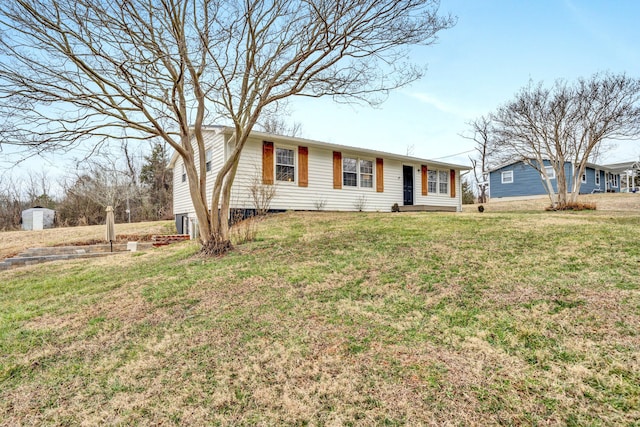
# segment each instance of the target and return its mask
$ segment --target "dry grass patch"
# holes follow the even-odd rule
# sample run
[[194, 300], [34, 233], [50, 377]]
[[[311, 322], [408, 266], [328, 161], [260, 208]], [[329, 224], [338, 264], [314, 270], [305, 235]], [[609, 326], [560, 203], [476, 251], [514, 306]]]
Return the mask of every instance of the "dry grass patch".
[[[75, 242], [99, 241], [104, 243], [105, 226], [100, 224], [95, 226], [63, 227], [54, 229], [0, 232], [0, 259], [12, 256], [30, 247], [37, 247], [71, 245]], [[172, 221], [158, 221], [156, 222], [128, 223], [116, 224], [116, 230], [117, 234], [129, 235], [140, 234], [146, 235], [171, 233], [175, 228]]]
[[640, 317], [638, 223], [640, 216], [584, 213], [384, 214], [321, 213], [279, 214], [258, 223], [258, 237], [220, 259], [201, 259], [194, 244], [180, 244], [137, 256], [100, 259], [100, 264], [34, 266], [25, 274], [8, 273], [0, 299], [0, 416], [3, 424], [270, 425], [631, 425], [640, 417], [639, 334]]
[[[599, 193], [597, 194], [584, 194], [578, 196], [578, 204], [587, 205], [591, 207], [596, 207], [597, 211], [603, 211], [608, 213], [623, 212], [636, 212], [640, 211], [640, 194], [628, 193]], [[499, 198], [493, 199], [483, 205], [486, 212], [507, 212], [530, 211], [543, 211], [551, 205], [549, 198], [546, 195], [518, 200], [503, 200]], [[471, 205], [463, 205], [463, 212], [478, 213], [478, 204]]]

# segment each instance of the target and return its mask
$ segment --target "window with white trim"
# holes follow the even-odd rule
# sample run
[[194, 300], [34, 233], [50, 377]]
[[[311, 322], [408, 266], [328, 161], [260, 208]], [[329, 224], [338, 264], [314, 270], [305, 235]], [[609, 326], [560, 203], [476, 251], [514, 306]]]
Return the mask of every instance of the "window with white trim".
[[353, 158], [343, 157], [343, 185], [351, 187], [357, 187], [357, 159]]
[[182, 182], [186, 182], [186, 171], [184, 163], [182, 166], [181, 181]]
[[555, 179], [556, 177], [555, 172], [555, 168], [554, 170], [553, 166], [545, 166], [544, 168], [546, 176], [551, 180]]
[[210, 172], [212, 167], [212, 157], [213, 153], [212, 149], [209, 149], [205, 151], [205, 159], [206, 163], [205, 164], [206, 168], [206, 172]]
[[501, 174], [501, 183], [504, 184], [509, 184], [514, 182], [514, 179], [513, 170], [508, 170], [510, 171], [503, 171]]
[[360, 186], [366, 188], [373, 188], [373, 161], [369, 160], [360, 160]]
[[437, 181], [438, 175], [437, 171], [429, 169], [428, 172], [428, 193], [436, 194], [437, 192], [438, 185]]
[[294, 182], [295, 178], [295, 154], [293, 149], [283, 148], [276, 148], [276, 161], [276, 180], [279, 181], [290, 182]]
[[594, 181], [596, 186], [600, 186], [601, 182], [600, 179], [600, 170], [597, 170], [596, 168], [595, 173], [595, 181]]
[[440, 170], [439, 172], [438, 170], [439, 190], [439, 194], [448, 194], [449, 190], [449, 171], [444, 171]]
[[581, 183], [587, 183], [587, 178], [586, 171], [584, 172], [583, 173], [581, 177]]
[[612, 187], [618, 187], [618, 175], [616, 174], [612, 174], [612, 180], [611, 178]]
[[450, 170], [444, 170], [428, 169], [427, 174], [427, 194], [449, 194], [449, 178]]
[[343, 185], [346, 187], [350, 187], [373, 188], [373, 184], [374, 180], [373, 175], [373, 161], [348, 157], [343, 157], [342, 161], [343, 179]]

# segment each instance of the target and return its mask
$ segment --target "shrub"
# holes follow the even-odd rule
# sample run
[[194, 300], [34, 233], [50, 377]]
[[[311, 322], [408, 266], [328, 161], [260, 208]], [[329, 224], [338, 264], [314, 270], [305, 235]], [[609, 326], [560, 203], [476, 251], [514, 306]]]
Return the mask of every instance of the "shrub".
[[589, 210], [596, 210], [596, 204], [587, 202], [572, 202], [567, 204], [563, 207], [557, 207], [551, 206], [546, 208], [547, 211], [568, 210], [578, 211]]
[[365, 195], [361, 195], [354, 201], [353, 205], [356, 210], [360, 212], [361, 212], [365, 209], [367, 202], [366, 196]]
[[244, 216], [244, 212], [240, 210], [235, 210], [233, 217], [233, 224], [230, 230], [230, 237], [233, 244], [238, 245], [250, 242], [255, 240], [257, 233], [257, 228], [258, 216], [250, 215], [247, 217]]
[[475, 200], [475, 197], [473, 191], [469, 182], [465, 180], [463, 180], [462, 185], [462, 204], [474, 204]]

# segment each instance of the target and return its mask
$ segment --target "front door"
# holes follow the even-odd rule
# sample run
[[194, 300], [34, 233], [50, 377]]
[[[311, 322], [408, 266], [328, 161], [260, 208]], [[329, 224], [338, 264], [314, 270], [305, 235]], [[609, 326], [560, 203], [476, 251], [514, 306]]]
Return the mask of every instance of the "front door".
[[406, 207], [406, 205], [413, 205], [413, 167], [404, 165], [403, 168], [403, 203]]

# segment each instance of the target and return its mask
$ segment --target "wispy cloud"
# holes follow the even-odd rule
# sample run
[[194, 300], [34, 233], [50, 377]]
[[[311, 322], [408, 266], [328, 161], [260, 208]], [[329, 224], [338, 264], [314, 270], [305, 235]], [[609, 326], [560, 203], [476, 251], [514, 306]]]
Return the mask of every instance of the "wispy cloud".
[[442, 112], [467, 119], [476, 116], [476, 112], [463, 108], [451, 103], [446, 102], [431, 94], [423, 92], [408, 92], [407, 94], [423, 103], [431, 106]]

